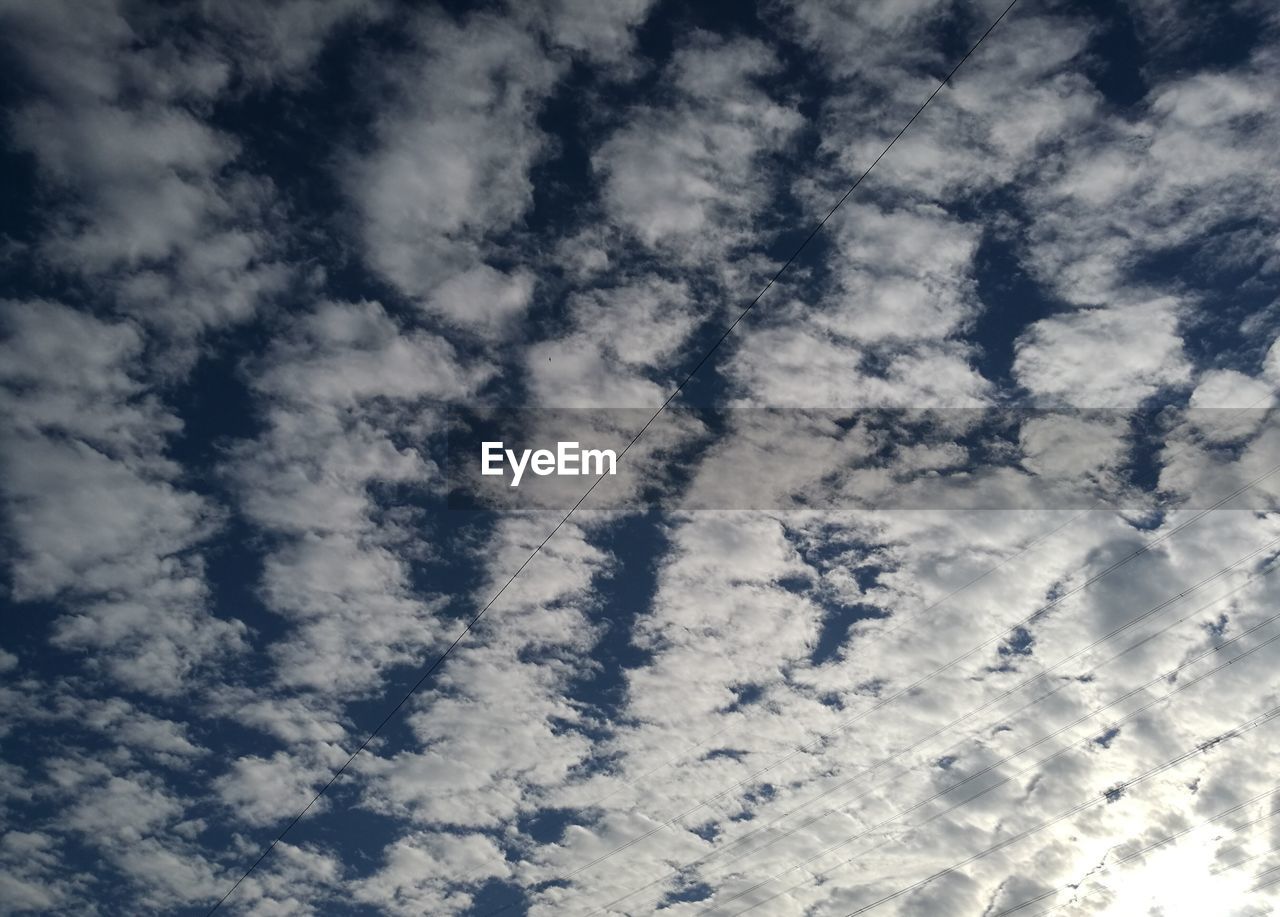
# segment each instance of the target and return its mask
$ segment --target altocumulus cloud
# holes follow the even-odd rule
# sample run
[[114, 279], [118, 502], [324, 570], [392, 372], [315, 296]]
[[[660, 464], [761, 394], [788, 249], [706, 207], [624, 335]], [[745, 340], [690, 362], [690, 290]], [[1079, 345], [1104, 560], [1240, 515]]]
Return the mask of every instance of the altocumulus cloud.
[[[1113, 5], [1021, 0], [609, 479], [556, 533], [441, 666], [221, 908], [240, 914], [950, 914], [1263, 915], [1275, 908], [1277, 729], [1277, 562], [1280, 441], [1271, 412], [1280, 372], [1278, 17], [1266, 3], [1139, 0]], [[401, 4], [376, 0], [146, 4], [12, 0], [0, 4], [5, 76], [0, 382], [5, 631], [0, 640], [0, 913], [205, 914], [564, 516], [562, 511], [451, 509], [451, 409], [581, 409], [594, 445], [620, 449], [919, 105], [1006, 4], [931, 0], [779, 0], [734, 6], [575, 2]], [[940, 497], [963, 483], [985, 508], [962, 509]], [[1069, 498], [1045, 484], [1065, 475], [1082, 489]], [[911, 509], [876, 504], [883, 494], [911, 495]]]

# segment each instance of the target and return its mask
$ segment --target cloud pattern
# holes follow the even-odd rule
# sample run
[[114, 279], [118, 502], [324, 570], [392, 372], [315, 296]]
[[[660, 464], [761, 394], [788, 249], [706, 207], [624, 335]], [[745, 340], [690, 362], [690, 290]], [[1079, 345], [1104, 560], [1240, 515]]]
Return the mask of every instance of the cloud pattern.
[[[1267, 3], [1131, 0], [1116, 7], [1023, 0], [690, 385], [689, 405], [742, 407], [718, 427], [677, 401], [619, 488], [656, 480], [694, 496], [681, 508], [585, 504], [551, 539], [431, 678], [221, 908], [236, 914], [822, 915], [1266, 915], [1278, 905], [1278, 650], [1280, 438], [1269, 420], [1280, 375], [1280, 120], [1276, 81], [1280, 19]], [[0, 393], [6, 631], [0, 642], [0, 913], [205, 914], [558, 522], [562, 512], [449, 510], [447, 448], [450, 406], [654, 409], [1003, 7], [984, 0], [770, 0], [736, 9], [552, 0], [467, 7], [363, 0], [150, 4], [11, 0], [0, 5], [7, 64]], [[871, 489], [904, 472], [1028, 495], [1022, 509], [860, 509], [788, 500], [807, 481]], [[1037, 479], [1067, 464], [1130, 498], [1124, 508], [1035, 506]], [[833, 416], [885, 409], [937, 409], [955, 445], [906, 442]], [[1067, 429], [1029, 419], [996, 449], [964, 418], [1014, 405], [1077, 411]], [[725, 454], [757, 498], [752, 509], [716, 509]], [[1137, 407], [1162, 420], [1156, 444], [1115, 419]]]

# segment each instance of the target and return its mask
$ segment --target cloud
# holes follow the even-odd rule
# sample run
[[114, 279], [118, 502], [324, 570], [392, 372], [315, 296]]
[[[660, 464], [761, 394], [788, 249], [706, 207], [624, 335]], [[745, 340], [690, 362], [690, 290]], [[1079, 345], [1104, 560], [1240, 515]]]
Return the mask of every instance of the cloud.
[[838, 249], [834, 301], [816, 313], [815, 323], [852, 340], [870, 342], [916, 337], [945, 338], [962, 330], [962, 325], [977, 313], [972, 274], [980, 232], [977, 226], [950, 218], [940, 207], [928, 206], [886, 211], [871, 205], [854, 208], [841, 217], [834, 232]]
[[[1275, 335], [1274, 38], [1256, 4], [1231, 9], [1259, 26], [1238, 59], [1204, 63], [1181, 4], [1135, 4], [1135, 59], [1116, 58], [1112, 13], [1016, 8], [714, 356], [589, 504], [543, 543], [564, 512], [445, 510], [451, 407], [528, 414], [530, 436], [553, 435], [579, 414], [590, 435], [627, 441], [771, 274], [801, 226], [827, 212], [997, 11], [917, 1], [772, 3], [749, 15], [551, 0], [460, 11], [347, 0], [149, 8], [103, 1], [0, 12], [18, 80], [7, 111], [9, 150], [38, 184], [6, 247], [19, 279], [0, 313], [0, 462], [15, 634], [5, 642], [0, 895], [12, 911], [169, 913], [215, 902], [491, 596], [503, 593], [334, 787], [225, 905], [238, 913], [476, 913], [518, 896], [532, 914], [846, 913], [1025, 830], [1029, 836], [886, 903], [884, 913], [993, 912], [1061, 884], [1113, 883], [1085, 912], [1264, 907], [1240, 885], [1206, 883], [1205, 865], [1275, 839], [1225, 826], [1189, 835], [1162, 855], [1107, 872], [1126, 851], [1264, 792], [1275, 732], [1221, 733], [1274, 705], [1276, 479], [1261, 480], [1229, 511], [1195, 512], [1267, 472], [1280, 448], [1266, 412], [1280, 365]], [[1177, 771], [1104, 795], [1138, 773], [1204, 743]], [[707, 508], [627, 507], [648, 486]], [[1147, 439], [1114, 409], [1159, 404]], [[997, 509], [947, 508], [961, 484]], [[1098, 492], [1126, 500], [1124, 512], [1083, 511]], [[1059, 824], [1037, 827], [1085, 799], [1095, 804]], [[843, 509], [893, 497], [913, 508]]]
[[1036, 395], [1064, 400], [1080, 407], [1132, 407], [1163, 387], [1179, 385], [1189, 380], [1189, 371], [1177, 332], [1179, 307], [1176, 300], [1165, 298], [1139, 303], [1079, 311], [1036, 322], [1018, 342], [1014, 371], [1019, 382]]
[[424, 423], [429, 430], [439, 423], [436, 404], [471, 393], [490, 373], [482, 363], [463, 368], [450, 344], [432, 334], [401, 329], [379, 304], [322, 303], [297, 319], [257, 369], [252, 382], [266, 404], [263, 433], [233, 455], [226, 471], [248, 519], [280, 539], [264, 558], [262, 594], [269, 608], [295, 622], [293, 638], [274, 648], [283, 683], [339, 693], [361, 692], [376, 684], [380, 669], [414, 660], [440, 636], [433, 614], [438, 603], [415, 596], [407, 561], [414, 536], [383, 513], [370, 488], [383, 483], [439, 493], [444, 481], [422, 442], [421, 447], [396, 441], [399, 432]]
[[498, 848], [489, 839], [479, 836], [461, 837], [444, 833], [420, 832], [401, 838], [387, 849], [385, 864], [373, 876], [360, 882], [354, 890], [356, 899], [389, 914], [462, 913], [474, 902], [474, 897], [466, 892], [448, 888], [435, 877], [466, 874], [480, 881], [508, 876]]
[[531, 389], [540, 405], [566, 408], [613, 407], [656, 407], [675, 383], [653, 377], [672, 365], [695, 327], [694, 306], [686, 284], [646, 276], [630, 284], [596, 288], [574, 295], [570, 302], [573, 330], [550, 340], [531, 345], [526, 360]]
[[[895, 349], [887, 366], [877, 371], [864, 363], [864, 352], [855, 344], [819, 331], [780, 327], [753, 333], [741, 343], [728, 370], [739, 391], [737, 404], [815, 408], [913, 407], [976, 407], [985, 403], [990, 384], [973, 369], [966, 344], [918, 345]], [[803, 311], [800, 307], [787, 310], [793, 314]]]
[[[1030, 164], [1039, 149], [1088, 121], [1097, 108], [1097, 91], [1075, 67], [1090, 38], [1090, 25], [1081, 18], [1020, 9], [1006, 18], [952, 82], [944, 89], [875, 171], [860, 199], [891, 189], [896, 194], [945, 201], [967, 192], [992, 189], [1015, 179]], [[782, 6], [781, 24], [819, 58], [836, 87], [822, 98], [821, 151], [834, 160], [824, 179], [799, 183], [817, 212], [823, 200], [838, 196], [873, 160], [954, 65], [959, 55], [944, 55], [928, 34], [942, 14], [939, 3], [925, 2], [854, 5], [817, 1]], [[986, 3], [965, 26], [967, 43], [976, 40], [1004, 6]]]
[[129, 323], [100, 321], [56, 303], [7, 303], [3, 408], [11, 429], [1, 443], [8, 522], [22, 543], [10, 562], [15, 600], [58, 599], [68, 602], [72, 613], [56, 622], [53, 639], [61, 647], [93, 650], [100, 670], [137, 689], [161, 693], [177, 692], [198, 666], [240, 648], [242, 626], [212, 617], [207, 608], [208, 592], [198, 548], [218, 529], [219, 512], [204, 499], [175, 485], [176, 467], [163, 456], [167, 439], [182, 426], [131, 373], [143, 347], [140, 332]]
[[55, 3], [7, 11], [8, 32], [19, 60], [38, 91], [9, 114], [15, 148], [33, 156], [47, 196], [58, 205], [49, 212], [37, 252], [52, 269], [96, 283], [104, 301], [173, 337], [174, 359], [189, 364], [191, 340], [207, 329], [245, 321], [285, 286], [289, 273], [270, 227], [275, 195], [270, 183], [242, 169], [239, 141], [197, 116], [227, 91], [236, 69], [214, 47], [184, 47], [165, 30], [173, 13], [142, 15], [110, 1], [86, 5]]
[[545, 55], [535, 35], [511, 21], [478, 13], [459, 23], [436, 13], [424, 15], [413, 27], [414, 51], [383, 67], [392, 102], [382, 108], [362, 151], [352, 151], [342, 164], [343, 182], [359, 217], [364, 250], [369, 264], [403, 293], [431, 312], [472, 330], [494, 333], [529, 306], [533, 278], [527, 271], [502, 269], [487, 263], [491, 235], [512, 229], [531, 206], [533, 190], [528, 171], [545, 152], [548, 140], [534, 122], [538, 108], [554, 85], [562, 67]]
[[58, 876], [63, 866], [57, 848], [57, 841], [48, 834], [15, 830], [6, 832], [0, 839], [0, 864], [4, 865], [0, 877], [0, 886], [3, 890], [7, 908], [13, 913], [41, 912], [61, 905], [70, 898], [70, 883]]
[[234, 61], [242, 79], [255, 84], [271, 85], [281, 83], [291, 86], [315, 79], [312, 67], [335, 32], [352, 32], [367, 24], [385, 20], [390, 6], [383, 0], [292, 0], [267, 6], [243, 0], [232, 0], [202, 8], [201, 12], [208, 17], [221, 50]]
[[687, 263], [725, 257], [729, 249], [752, 243], [751, 218], [764, 205], [769, 186], [758, 178], [767, 154], [783, 149], [803, 121], [793, 108], [776, 102], [758, 86], [760, 79], [777, 72], [779, 65], [772, 51], [755, 40], [722, 41], [706, 34], [693, 34], [677, 52], [665, 73], [675, 104], [645, 107], [633, 113], [627, 124], [601, 144], [591, 163], [603, 179], [603, 203], [612, 222], [633, 232], [643, 244], [677, 254]]
[[[317, 785], [322, 785], [345, 758], [340, 748], [330, 746], [323, 755], [277, 753], [269, 758], [246, 756], [237, 759], [215, 782], [214, 790], [225, 806], [234, 813], [236, 819], [256, 827], [269, 827], [290, 818], [313, 800]], [[323, 810], [327, 802], [323, 798], [316, 804]]]
[[[1058, 154], [1048, 181], [1029, 189], [1036, 215], [1030, 235], [1030, 264], [1063, 299], [1077, 304], [1105, 304], [1125, 295], [1124, 288], [1139, 278], [1144, 261], [1160, 252], [1178, 252], [1205, 242], [1227, 222], [1260, 220], [1269, 225], [1277, 219], [1266, 190], [1276, 181], [1267, 154], [1276, 134], [1274, 88], [1259, 76], [1270, 52], [1262, 52], [1228, 74], [1199, 73], [1177, 77], [1154, 87], [1138, 121], [1102, 116], [1087, 130], [1076, 133]], [[1233, 246], [1206, 249], [1209, 262], [1245, 267], [1251, 272], [1271, 273], [1269, 243], [1244, 235]]]

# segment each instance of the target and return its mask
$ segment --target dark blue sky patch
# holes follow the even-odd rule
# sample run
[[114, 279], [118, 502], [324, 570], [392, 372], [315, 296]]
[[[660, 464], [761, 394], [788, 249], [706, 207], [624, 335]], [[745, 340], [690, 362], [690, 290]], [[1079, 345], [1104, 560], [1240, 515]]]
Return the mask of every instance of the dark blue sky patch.
[[566, 828], [571, 825], [583, 823], [584, 813], [580, 810], [568, 808], [542, 808], [534, 812], [522, 814], [517, 821], [517, 827], [521, 835], [527, 836], [533, 842], [539, 844], [550, 844], [560, 842]]
[[1230, 618], [1226, 613], [1220, 613], [1216, 619], [1202, 624], [1203, 629], [1214, 639], [1221, 638], [1228, 630]]
[[750, 752], [745, 750], [725, 747], [719, 747], [707, 751], [702, 757], [703, 760], [729, 759], [736, 761], [742, 761]]
[[716, 822], [712, 821], [689, 828], [690, 831], [708, 843], [712, 843], [722, 834], [722, 830]]
[[1032, 632], [1022, 626], [1018, 626], [1014, 631], [999, 644], [996, 651], [1000, 659], [998, 665], [986, 667], [988, 672], [1014, 672], [1019, 670], [1019, 659], [1031, 656], [1036, 646], [1036, 640]]
[[778, 586], [783, 589], [793, 593], [802, 594], [809, 590], [813, 586], [813, 581], [810, 576], [801, 574], [795, 574], [782, 577], [776, 581]]
[[244, 377], [242, 364], [248, 354], [260, 352], [265, 340], [261, 328], [252, 324], [223, 335], [217, 346], [207, 348], [191, 372], [181, 384], [167, 394], [166, 399], [182, 422], [182, 429], [170, 440], [169, 455], [197, 474], [211, 472], [227, 447], [239, 442], [248, 442], [265, 430], [260, 409]]
[[823, 705], [839, 711], [846, 709], [846, 697], [836, 692], [826, 692], [817, 695], [814, 699]]
[[[595, 208], [598, 200], [591, 161], [591, 152], [610, 122], [622, 120], [618, 114], [606, 114], [637, 100], [638, 94], [625, 85], [601, 84], [599, 72], [575, 60], [541, 109], [536, 120], [537, 126], [551, 139], [552, 147], [530, 172], [533, 195], [532, 207], [523, 222], [523, 228], [534, 236], [564, 233], [566, 228], [587, 223], [587, 211]], [[559, 269], [552, 258], [544, 258], [538, 266], [540, 277]]]
[[610, 527], [597, 546], [614, 558], [610, 571], [595, 581], [598, 598], [590, 613], [591, 621], [605, 628], [604, 633], [592, 651], [591, 667], [580, 671], [565, 689], [565, 696], [579, 704], [602, 724], [618, 722], [625, 714], [628, 686], [627, 671], [645, 666], [652, 655], [633, 644], [631, 637], [637, 618], [647, 612], [649, 599], [656, 592], [659, 560], [667, 549], [668, 541], [658, 514], [631, 514]]
[[383, 851], [403, 836], [403, 823], [397, 818], [371, 811], [359, 805], [360, 789], [349, 779], [330, 801], [331, 809], [319, 816], [306, 831], [299, 831], [296, 839], [291, 831], [290, 837], [291, 843], [312, 843], [323, 849], [338, 852], [350, 879], [369, 876], [376, 872], [383, 862]]
[[[29, 154], [5, 149], [0, 152], [0, 173], [7, 177], [0, 185], [0, 296], [8, 298], [38, 294], [53, 295], [56, 291], [49, 287], [47, 274], [36, 269], [36, 261], [27, 254], [38, 238], [38, 224], [29, 216], [36, 211], [39, 200], [35, 157]], [[0, 75], [0, 83], [5, 83], [4, 77]]]
[[762, 801], [766, 801], [774, 798], [777, 793], [777, 789], [772, 783], [764, 782], [752, 786], [743, 795], [744, 801], [749, 804], [755, 804]]
[[763, 700], [766, 694], [767, 685], [756, 683], [733, 686], [734, 700], [719, 711], [726, 714], [740, 711]]
[[819, 602], [826, 612], [823, 619], [820, 634], [810, 653], [810, 662], [814, 665], [820, 665], [838, 658], [842, 655], [842, 651], [849, 648], [848, 642], [851, 629], [860, 621], [885, 619], [890, 616], [885, 610], [876, 606], [863, 603], [842, 604], [827, 600]]
[[1092, 740], [1092, 744], [1103, 749], [1110, 749], [1112, 742], [1121, 734], [1121, 728], [1117, 726], [1110, 728]]
[[1144, 54], [1133, 18], [1127, 5], [1111, 3], [1106, 0], [1077, 0], [1075, 7], [1096, 23], [1084, 68], [1096, 87], [1110, 103], [1123, 110], [1141, 103], [1146, 97], [1149, 87], [1143, 73]]
[[696, 882], [689, 884], [684, 884], [674, 890], [668, 891], [656, 905], [656, 909], [660, 911], [678, 904], [687, 903], [695, 903], [709, 899], [714, 893], [714, 887], [704, 882]]
[[1242, 64], [1258, 50], [1271, 29], [1265, 18], [1267, 4], [1258, 4], [1250, 11], [1249, 4], [1197, 4], [1187, 6], [1195, 11], [1197, 19], [1193, 26], [1185, 24], [1171, 38], [1148, 43], [1143, 67], [1149, 72], [1162, 76], [1199, 70], [1225, 69]]
[[240, 159], [256, 173], [266, 175], [291, 204], [291, 215], [295, 229], [307, 228], [302, 235], [310, 242], [315, 242], [314, 230], [333, 228], [328, 222], [343, 211], [344, 200], [335, 177], [339, 145], [369, 137], [376, 121], [376, 109], [368, 104], [369, 92], [387, 92], [377, 69], [371, 67], [371, 58], [405, 54], [410, 47], [401, 17], [394, 16], [383, 22], [354, 20], [325, 43], [306, 79], [287, 85], [247, 86], [244, 93], [221, 99], [210, 111], [210, 123], [235, 135], [243, 145]]
[[[1033, 323], [1065, 311], [1067, 307], [1053, 296], [1022, 267], [1023, 254], [1017, 241], [989, 226], [981, 235], [975, 258], [976, 295], [981, 307], [967, 336], [977, 347], [975, 365], [985, 378], [990, 379], [1006, 391], [1018, 392], [1013, 370], [1017, 342]], [[986, 196], [974, 214], [990, 222], [993, 212], [1012, 211], [1015, 215], [1022, 211], [1013, 195], [1007, 192], [998, 192]]]
[[495, 879], [489, 879], [473, 895], [472, 913], [478, 915], [497, 913], [516, 915], [528, 913], [528, 896], [525, 890], [510, 883]]
[[1024, 627], [1017, 627], [1011, 635], [1002, 642], [998, 649], [999, 654], [1004, 657], [1017, 656], [1027, 656], [1031, 655], [1035, 641], [1031, 632]]
[[1280, 228], [1257, 220], [1242, 220], [1236, 217], [1218, 223], [1206, 222], [1196, 240], [1147, 254], [1131, 268], [1136, 278], [1154, 284], [1169, 284], [1171, 279], [1200, 301], [1201, 308], [1190, 312], [1179, 330], [1187, 356], [1200, 368], [1234, 369], [1250, 374], [1255, 373], [1280, 322], [1274, 307], [1280, 292], [1280, 277], [1275, 270], [1268, 240], [1273, 239]]

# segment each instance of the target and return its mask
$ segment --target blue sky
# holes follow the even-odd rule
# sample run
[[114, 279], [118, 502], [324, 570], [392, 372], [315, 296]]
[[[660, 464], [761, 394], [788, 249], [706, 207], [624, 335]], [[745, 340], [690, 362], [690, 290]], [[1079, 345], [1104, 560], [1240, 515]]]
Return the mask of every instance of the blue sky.
[[[1272, 914], [1277, 887], [1260, 888], [1280, 840], [1274, 709], [1280, 434], [1270, 422], [1280, 370], [1280, 17], [1263, 1], [1019, 2], [582, 510], [574, 514], [343, 777], [219, 909], [245, 915], [901, 914], [997, 916], [1038, 895], [1068, 915]], [[4, 0], [0, 236], [0, 468], [5, 626], [0, 636], [0, 913], [205, 914], [572, 507], [583, 481], [499, 510], [458, 502], [457, 419], [477, 411], [516, 434], [624, 445], [1002, 10], [1005, 3], [890, 0], [675, 4], [646, 0], [399, 4], [369, 0], [149, 4]]]

